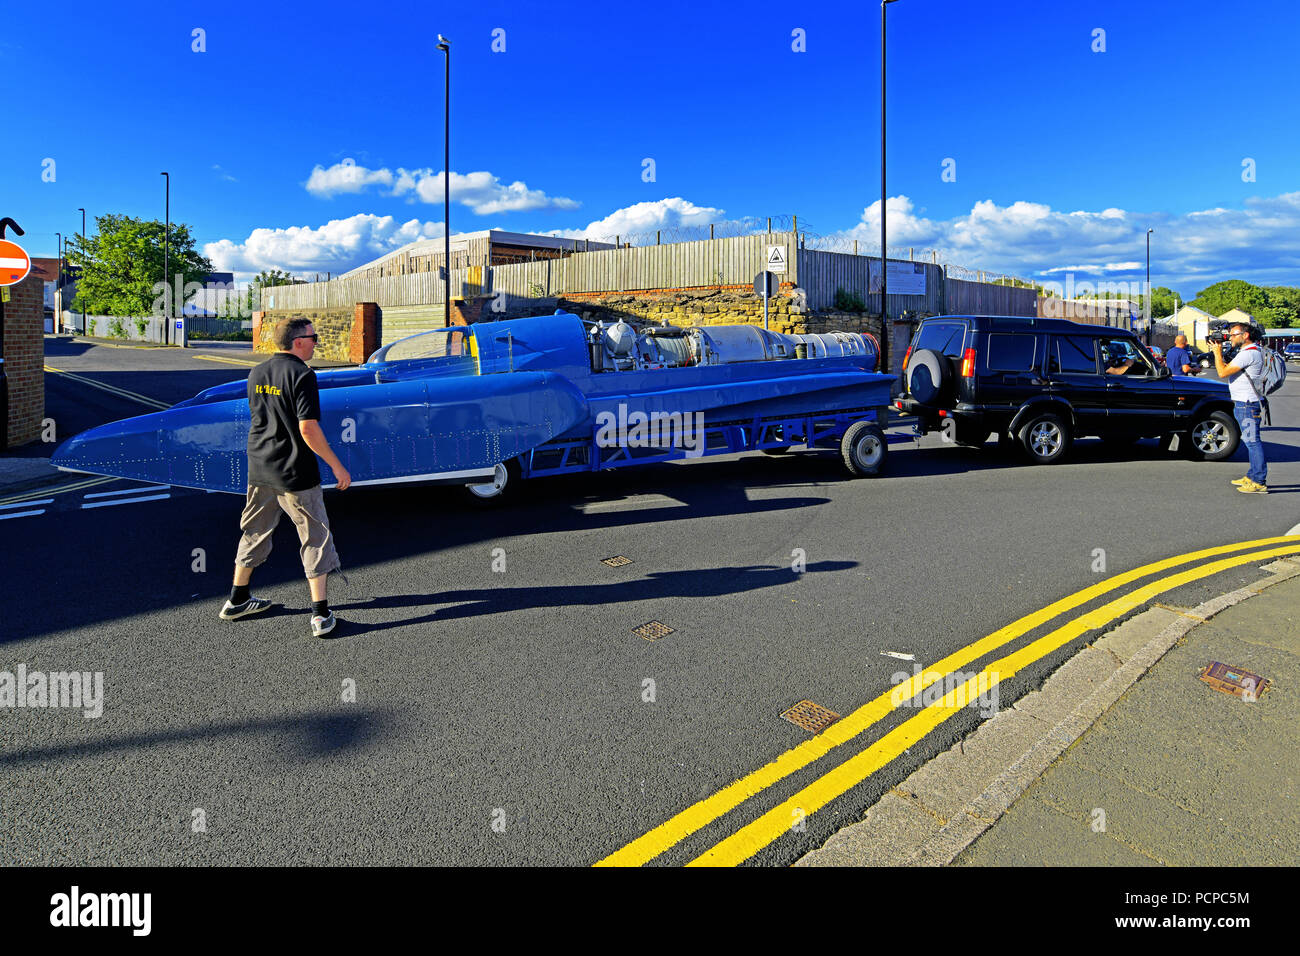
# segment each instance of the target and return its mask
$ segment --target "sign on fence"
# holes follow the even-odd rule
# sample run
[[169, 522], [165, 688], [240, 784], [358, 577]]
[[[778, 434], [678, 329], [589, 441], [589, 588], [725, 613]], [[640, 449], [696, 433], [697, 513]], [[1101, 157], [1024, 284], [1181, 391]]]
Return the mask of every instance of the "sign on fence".
[[[888, 266], [888, 295], [926, 295], [926, 269], [924, 263], [901, 262], [889, 261]], [[869, 291], [874, 294], [881, 293], [881, 278], [879, 260], [870, 260], [869, 265]]]
[[766, 270], [773, 273], [784, 274], [787, 270], [787, 263], [786, 250], [784, 246], [776, 245], [769, 245], [767, 249], [766, 266]]

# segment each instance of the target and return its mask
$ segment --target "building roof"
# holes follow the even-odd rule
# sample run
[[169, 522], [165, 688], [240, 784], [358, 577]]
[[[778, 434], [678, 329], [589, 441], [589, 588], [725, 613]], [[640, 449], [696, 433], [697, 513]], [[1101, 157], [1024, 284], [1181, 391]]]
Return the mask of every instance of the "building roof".
[[31, 274], [39, 276], [43, 282], [57, 282], [59, 277], [59, 258], [31, 257]]
[[[584, 249], [588, 247], [588, 241], [564, 237], [514, 233], [497, 230], [486, 230], [477, 232], [454, 234], [450, 237], [450, 249], [453, 253], [466, 251], [470, 243], [477, 240], [488, 239], [490, 243], [551, 249], [577, 249], [577, 244], [581, 242]], [[409, 255], [440, 254], [444, 247], [444, 236], [417, 240], [342, 274], [338, 278], [348, 278], [380, 265], [390, 260]], [[611, 249], [615, 247], [612, 243], [589, 242], [590, 249]]]

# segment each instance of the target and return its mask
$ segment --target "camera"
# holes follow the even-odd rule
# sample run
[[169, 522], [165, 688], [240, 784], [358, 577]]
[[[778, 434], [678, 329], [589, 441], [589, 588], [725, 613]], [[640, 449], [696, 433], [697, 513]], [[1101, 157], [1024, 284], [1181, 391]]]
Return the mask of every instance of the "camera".
[[1222, 332], [1209, 332], [1206, 337], [1206, 341], [1211, 344], [1224, 344], [1227, 339], [1227, 335]]

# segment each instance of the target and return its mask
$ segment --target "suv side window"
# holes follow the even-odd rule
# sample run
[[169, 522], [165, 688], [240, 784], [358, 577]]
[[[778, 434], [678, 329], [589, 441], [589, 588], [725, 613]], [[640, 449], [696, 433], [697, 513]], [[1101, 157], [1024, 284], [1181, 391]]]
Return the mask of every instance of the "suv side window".
[[1049, 354], [1049, 372], [1057, 372], [1077, 374], [1096, 374], [1097, 370], [1094, 339], [1082, 336], [1054, 336]]
[[1035, 368], [1036, 348], [1037, 336], [1033, 334], [1013, 333], [995, 333], [988, 334], [987, 368], [991, 370], [1027, 371]]
[[914, 346], [915, 350], [928, 349], [960, 361], [962, 357], [966, 326], [961, 322], [926, 322], [919, 331]]

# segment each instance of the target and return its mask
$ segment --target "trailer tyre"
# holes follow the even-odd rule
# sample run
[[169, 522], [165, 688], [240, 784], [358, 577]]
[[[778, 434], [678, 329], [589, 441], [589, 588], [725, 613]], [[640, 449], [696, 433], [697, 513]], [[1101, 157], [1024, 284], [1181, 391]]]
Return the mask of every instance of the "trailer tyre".
[[842, 460], [850, 473], [856, 477], [875, 477], [883, 471], [887, 456], [887, 442], [883, 431], [873, 422], [860, 421], [854, 423], [847, 428], [842, 438], [840, 447]]
[[516, 495], [522, 482], [522, 469], [517, 458], [495, 465], [493, 478], [487, 482], [464, 485], [466, 496], [473, 502], [486, 505], [498, 503]]

